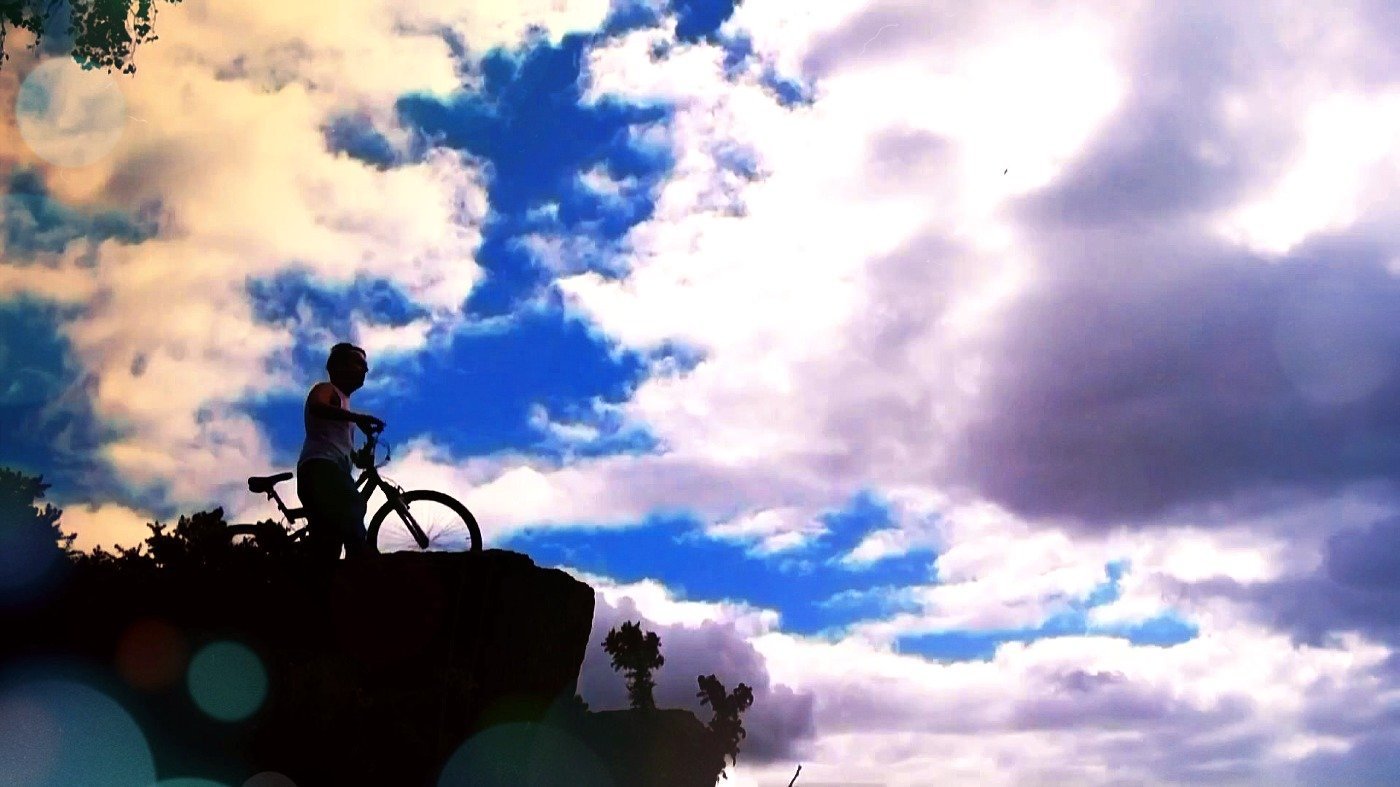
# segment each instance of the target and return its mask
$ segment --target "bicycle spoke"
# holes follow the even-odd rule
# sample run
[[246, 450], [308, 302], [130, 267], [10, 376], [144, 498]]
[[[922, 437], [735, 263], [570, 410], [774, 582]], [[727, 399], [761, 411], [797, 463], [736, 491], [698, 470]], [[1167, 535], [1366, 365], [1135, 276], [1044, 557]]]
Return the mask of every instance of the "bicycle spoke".
[[[407, 502], [408, 512], [428, 540], [427, 551], [464, 551], [471, 547], [471, 534], [466, 528], [459, 514], [450, 507], [437, 501], [420, 499]], [[389, 514], [381, 524], [377, 542], [381, 553], [401, 551], [420, 551], [421, 547], [400, 515], [396, 511]]]

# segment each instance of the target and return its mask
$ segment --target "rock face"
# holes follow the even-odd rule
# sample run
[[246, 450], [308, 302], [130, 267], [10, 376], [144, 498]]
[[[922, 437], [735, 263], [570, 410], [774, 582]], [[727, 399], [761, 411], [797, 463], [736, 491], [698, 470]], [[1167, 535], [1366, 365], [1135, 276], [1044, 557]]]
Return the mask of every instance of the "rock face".
[[[156, 541], [155, 557], [72, 561], [48, 596], [24, 607], [0, 606], [0, 708], [16, 687], [81, 684], [81, 692], [100, 692], [131, 715], [161, 780], [184, 776], [237, 785], [270, 770], [300, 785], [474, 785], [591, 787], [715, 785], [723, 760], [715, 739], [692, 713], [682, 710], [588, 712], [574, 697], [578, 676], [587, 647], [594, 606], [594, 590], [559, 570], [539, 568], [525, 555], [501, 550], [445, 554], [396, 553], [320, 567], [286, 551], [231, 548], [217, 512], [190, 520], [184, 541]], [[53, 718], [26, 733], [26, 749], [92, 760], [87, 741], [44, 740], [43, 733], [82, 719]], [[7, 780], [5, 750], [0, 748], [0, 784]]]
[[470, 718], [487, 711], [507, 712], [511, 704], [544, 706], [560, 696], [572, 696], [588, 642], [594, 604], [592, 588], [559, 570], [538, 568], [526, 555], [502, 550], [489, 550], [476, 554], [396, 553], [361, 562], [348, 563], [335, 575], [331, 599], [336, 638], [344, 654], [377, 675], [410, 674], [434, 667], [458, 672], [479, 686]]
[[[127, 708], [145, 733], [161, 777], [188, 775], [239, 785], [262, 770], [283, 773], [299, 784], [436, 784], [443, 763], [475, 732], [491, 724], [538, 718], [547, 707], [573, 695], [591, 627], [593, 590], [559, 570], [539, 568], [526, 555], [498, 550], [461, 554], [390, 554], [319, 570], [303, 562], [246, 556], [218, 564], [73, 570], [58, 593], [38, 606], [0, 611], [0, 684], [36, 672], [69, 677], [104, 692]], [[209, 644], [229, 642], [248, 648], [265, 674], [265, 694], [252, 713], [236, 719], [215, 718], [193, 698], [191, 666]], [[232, 675], [222, 685], [237, 685], [242, 676]]]
[[691, 711], [676, 709], [625, 710], [590, 713], [580, 719], [574, 730], [579, 740], [607, 766], [616, 783], [648, 787], [713, 787], [722, 765], [722, 756], [712, 742], [706, 729]]

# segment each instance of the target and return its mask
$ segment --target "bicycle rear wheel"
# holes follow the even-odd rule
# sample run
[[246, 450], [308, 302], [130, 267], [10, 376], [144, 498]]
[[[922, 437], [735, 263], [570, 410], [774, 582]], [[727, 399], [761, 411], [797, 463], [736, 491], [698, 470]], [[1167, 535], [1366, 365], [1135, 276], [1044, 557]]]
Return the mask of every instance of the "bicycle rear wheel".
[[[431, 490], [416, 490], [403, 493], [399, 499], [408, 513], [411, 523], [404, 518], [404, 512], [390, 499], [376, 513], [370, 523], [367, 533], [367, 541], [376, 552], [385, 553], [400, 551], [481, 551], [482, 543], [479, 527], [473, 515], [463, 504], [446, 494]], [[414, 531], [414, 526], [424, 537], [426, 544], [420, 543]]]
[[252, 544], [256, 545], [258, 542], [258, 530], [257, 526], [250, 524], [236, 524], [227, 526], [226, 530], [231, 542], [236, 546], [247, 544]]
[[281, 554], [290, 550], [297, 539], [296, 535], [288, 532], [284, 527], [273, 522], [268, 521], [256, 524], [235, 524], [227, 526], [226, 531], [232, 545], [237, 549], [257, 549], [270, 554]]

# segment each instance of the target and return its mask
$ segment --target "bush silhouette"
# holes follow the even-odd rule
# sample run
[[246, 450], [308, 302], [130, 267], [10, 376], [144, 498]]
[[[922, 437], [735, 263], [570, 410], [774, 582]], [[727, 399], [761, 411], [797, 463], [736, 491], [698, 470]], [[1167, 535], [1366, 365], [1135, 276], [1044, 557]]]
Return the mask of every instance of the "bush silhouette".
[[42, 477], [32, 477], [0, 467], [0, 591], [23, 595], [49, 581], [65, 568], [64, 557], [71, 554], [75, 536], [62, 533], [58, 524], [62, 511], [50, 504], [40, 502], [49, 486], [42, 481]]
[[[629, 699], [634, 710], [655, 710], [653, 691], [655, 684], [651, 677], [652, 671], [664, 664], [664, 658], [660, 653], [660, 638], [655, 632], [644, 632], [639, 622], [629, 621], [609, 631], [602, 645], [605, 651], [611, 655], [613, 668], [627, 675]], [[707, 727], [710, 736], [709, 761], [704, 764], [707, 769], [725, 776], [725, 757], [736, 765], [740, 742], [746, 735], [741, 719], [741, 714], [752, 706], [754, 699], [752, 689], [741, 682], [731, 694], [714, 674], [697, 676], [700, 702], [714, 711], [714, 715]]]
[[731, 694], [727, 693], [723, 684], [713, 674], [696, 678], [700, 689], [697, 695], [703, 704], [712, 708], [715, 714], [708, 727], [715, 736], [719, 746], [721, 766], [723, 768], [723, 758], [727, 755], [733, 763], [737, 765], [738, 744], [746, 735], [740, 717], [752, 704], [754, 699], [752, 689], [741, 682]]

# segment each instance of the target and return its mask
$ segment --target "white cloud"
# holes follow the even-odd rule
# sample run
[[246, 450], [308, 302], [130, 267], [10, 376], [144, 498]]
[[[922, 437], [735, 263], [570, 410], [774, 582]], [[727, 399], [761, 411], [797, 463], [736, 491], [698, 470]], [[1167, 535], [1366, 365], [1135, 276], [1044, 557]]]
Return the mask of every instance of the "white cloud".
[[[1295, 647], [1279, 634], [1236, 628], [1171, 648], [1135, 647], [1121, 640], [1074, 637], [1003, 646], [992, 661], [941, 664], [849, 640], [829, 643], [774, 633], [751, 640], [764, 657], [772, 680], [815, 695], [817, 739], [796, 757], [812, 780], [846, 783], [870, 780], [886, 784], [979, 783], [1162, 781], [1175, 777], [1200, 780], [1210, 767], [1240, 766], [1245, 782], [1282, 776], [1301, 755], [1326, 744], [1297, 723], [1317, 696], [1356, 678], [1384, 657], [1385, 649], [1354, 642], [1334, 648]], [[1253, 760], [1241, 763], [1212, 742], [1240, 735], [1263, 737]], [[780, 774], [780, 765], [762, 769], [769, 780]]]
[[65, 533], [76, 535], [72, 547], [88, 553], [98, 546], [112, 553], [116, 546], [128, 548], [140, 546], [150, 534], [147, 524], [157, 520], [154, 516], [114, 503], [92, 504], [65, 504], [58, 505], [62, 510], [60, 526]]
[[[432, 325], [449, 327], [461, 319], [457, 310], [480, 274], [473, 260], [486, 207], [481, 179], [471, 163], [448, 151], [435, 151], [420, 163], [381, 171], [328, 150], [320, 128], [339, 112], [364, 111], [377, 118], [392, 118], [392, 101], [407, 90], [450, 90], [456, 79], [445, 43], [424, 47], [424, 36], [393, 30], [394, 8], [362, 2], [359, 14], [307, 4], [227, 3], [175, 8], [161, 16], [161, 39], [140, 48], [137, 76], [119, 80], [133, 121], [111, 155], [83, 170], [48, 170], [47, 183], [61, 200], [87, 207], [159, 205], [162, 220], [158, 237], [132, 247], [106, 242], [97, 249], [95, 267], [81, 268], [64, 259], [0, 276], [5, 293], [80, 295], [87, 308], [63, 329], [77, 359], [94, 378], [94, 415], [122, 431], [100, 450], [111, 467], [133, 486], [165, 490], [166, 502], [181, 506], [246, 505], [242, 476], [268, 468], [269, 444], [252, 420], [231, 405], [245, 395], [300, 389], [311, 382], [291, 379], [284, 358], [292, 342], [287, 327], [257, 321], [246, 288], [248, 279], [298, 269], [331, 286], [364, 275], [388, 278], [431, 313]], [[429, 326], [419, 325], [393, 333], [368, 329], [365, 339], [387, 350], [420, 344]]]
[[1322, 231], [1349, 227], [1366, 209], [1394, 196], [1393, 175], [1400, 164], [1400, 92], [1392, 91], [1376, 95], [1332, 94], [1317, 98], [1304, 112], [1302, 149], [1267, 193], [1233, 211], [1222, 223], [1222, 233], [1264, 253], [1281, 256], [1303, 240]]
[[595, 194], [609, 201], [617, 202], [632, 192], [638, 185], [638, 181], [634, 176], [629, 176], [622, 179], [615, 179], [609, 175], [604, 166], [600, 164], [578, 175], [578, 182]]
[[384, 355], [404, 354], [422, 349], [428, 343], [428, 335], [433, 326], [433, 321], [426, 319], [417, 319], [401, 325], [394, 326], [360, 322], [355, 327], [353, 341], [364, 349], [369, 357], [375, 358]]
[[752, 511], [720, 521], [706, 527], [704, 533], [711, 538], [751, 544], [753, 554], [761, 556], [771, 555], [800, 548], [827, 533], [828, 529], [818, 521], [806, 510], [796, 507], [778, 507]]
[[730, 626], [744, 638], [762, 635], [777, 630], [780, 615], [774, 610], [757, 607], [741, 600], [719, 601], [689, 600], [678, 596], [675, 592], [657, 580], [649, 579], [631, 583], [619, 583], [605, 576], [570, 570], [570, 573], [589, 584], [605, 603], [614, 607], [630, 607], [648, 620], [660, 625], [697, 627], [708, 622]]

